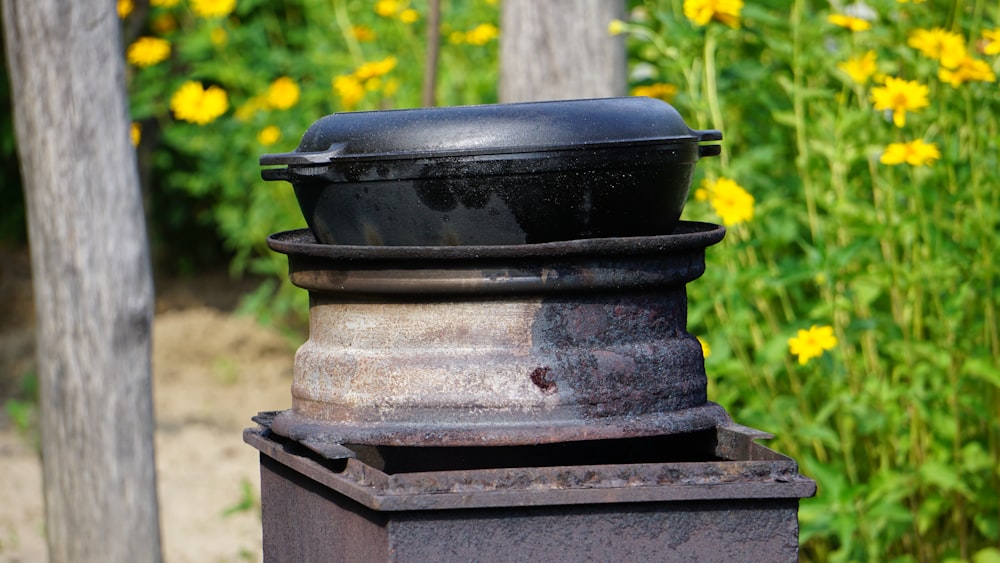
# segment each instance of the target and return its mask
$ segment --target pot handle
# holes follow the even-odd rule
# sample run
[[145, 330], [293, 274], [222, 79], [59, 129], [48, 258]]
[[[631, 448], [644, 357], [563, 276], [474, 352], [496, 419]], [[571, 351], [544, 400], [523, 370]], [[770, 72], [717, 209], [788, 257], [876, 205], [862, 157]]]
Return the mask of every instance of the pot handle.
[[[699, 142], [714, 141], [721, 141], [723, 137], [721, 131], [717, 130], [702, 130], [698, 131], [693, 131]], [[713, 156], [717, 156], [721, 154], [721, 145], [717, 144], [712, 144], [708, 145], [699, 145], [699, 158]]]

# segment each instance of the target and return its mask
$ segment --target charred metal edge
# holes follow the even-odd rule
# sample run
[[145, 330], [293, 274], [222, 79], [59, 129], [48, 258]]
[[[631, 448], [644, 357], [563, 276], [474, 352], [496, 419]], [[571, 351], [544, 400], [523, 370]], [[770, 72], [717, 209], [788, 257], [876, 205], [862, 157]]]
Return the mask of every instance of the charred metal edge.
[[586, 239], [517, 245], [406, 246], [365, 246], [320, 244], [307, 228], [271, 234], [267, 240], [268, 246], [274, 251], [285, 254], [351, 261], [423, 260], [477, 260], [486, 258], [509, 259], [537, 258], [545, 260], [566, 256], [589, 256], [663, 254], [706, 248], [719, 242], [724, 238], [726, 230], [723, 226], [700, 222], [680, 221], [673, 234], [641, 237], [615, 237]]
[[308, 230], [274, 234], [267, 242], [272, 248], [288, 255], [290, 280], [298, 287], [321, 293], [362, 295], [502, 295], [608, 291], [620, 291], [681, 286], [700, 277], [705, 271], [705, 248], [723, 239], [724, 227], [702, 223], [684, 223], [680, 233], [665, 236], [574, 240], [562, 242], [504, 246], [410, 247], [341, 246], [318, 244]]
[[[316, 460], [296, 453], [260, 427], [245, 429], [243, 440], [261, 453], [318, 483], [376, 511], [402, 511], [527, 506], [538, 506], [736, 499], [795, 499], [811, 497], [816, 493], [816, 482], [799, 474], [797, 464], [792, 460], [752, 441], [761, 435], [734, 424], [718, 430], [746, 443], [735, 449], [748, 451], [751, 459], [702, 462], [624, 464], [490, 469], [387, 474], [356, 459], [348, 459], [340, 471], [333, 470]], [[728, 448], [720, 447], [716, 453], [725, 453]]]
[[289, 273], [292, 283], [301, 288], [322, 293], [431, 295], [484, 294], [504, 295], [532, 293], [616, 291], [681, 286], [701, 276], [705, 271], [704, 252], [693, 250], [686, 253], [646, 259], [634, 257], [629, 260], [565, 260], [560, 263], [520, 260], [512, 264], [490, 259], [467, 263], [449, 262], [449, 268], [432, 268], [424, 261], [409, 260], [380, 265], [358, 265], [309, 256], [289, 255]]
[[550, 444], [564, 442], [640, 437], [684, 433], [729, 426], [733, 423], [728, 414], [720, 405], [710, 402], [699, 406], [675, 411], [585, 419], [524, 419], [507, 421], [489, 420], [479, 423], [445, 423], [432, 419], [427, 422], [401, 421], [330, 422], [309, 418], [290, 410], [277, 413], [267, 426], [273, 433], [295, 441], [329, 459], [343, 458], [342, 451], [329, 446], [347, 444], [438, 447], [443, 446], [497, 446]]

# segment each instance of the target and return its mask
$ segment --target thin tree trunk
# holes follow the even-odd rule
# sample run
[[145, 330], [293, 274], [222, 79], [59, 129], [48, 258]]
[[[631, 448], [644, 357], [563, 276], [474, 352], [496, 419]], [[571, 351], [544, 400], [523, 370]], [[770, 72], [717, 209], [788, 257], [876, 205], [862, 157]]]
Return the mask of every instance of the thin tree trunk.
[[503, 0], [501, 10], [500, 65], [499, 99], [503, 102], [623, 96], [626, 91], [626, 57], [623, 37], [608, 34], [608, 24], [614, 19], [624, 19], [624, 0]]
[[440, 34], [441, 4], [440, 0], [428, 0], [428, 8], [426, 37], [425, 68], [422, 87], [422, 107], [432, 107], [436, 105], [436, 90], [440, 44]]
[[43, 470], [49, 555], [53, 562], [144, 562], [161, 560], [154, 462], [150, 348], [153, 293], [148, 246], [134, 152], [130, 143], [118, 17], [112, 0], [3, 0], [3, 22], [11, 83], [17, 143], [24, 182], [37, 317]]

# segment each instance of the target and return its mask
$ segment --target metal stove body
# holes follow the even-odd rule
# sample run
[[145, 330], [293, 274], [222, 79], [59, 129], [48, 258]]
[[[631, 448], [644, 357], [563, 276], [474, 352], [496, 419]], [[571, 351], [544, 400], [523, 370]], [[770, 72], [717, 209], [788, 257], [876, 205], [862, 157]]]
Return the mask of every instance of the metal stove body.
[[797, 559], [799, 499], [815, 494], [814, 482], [798, 474], [795, 462], [753, 442], [769, 435], [734, 424], [722, 407], [708, 401], [701, 345], [687, 330], [686, 284], [703, 274], [705, 248], [721, 240], [725, 230], [715, 225], [682, 222], [672, 235], [574, 240], [525, 245], [396, 247], [319, 245], [308, 231], [282, 233], [269, 238], [270, 248], [288, 255], [292, 282], [310, 292], [310, 336], [296, 354], [291, 410], [256, 416], [259, 427], [245, 431], [245, 440], [261, 452], [264, 553], [266, 561], [332, 561], [607, 560], [612, 559], [790, 561]]

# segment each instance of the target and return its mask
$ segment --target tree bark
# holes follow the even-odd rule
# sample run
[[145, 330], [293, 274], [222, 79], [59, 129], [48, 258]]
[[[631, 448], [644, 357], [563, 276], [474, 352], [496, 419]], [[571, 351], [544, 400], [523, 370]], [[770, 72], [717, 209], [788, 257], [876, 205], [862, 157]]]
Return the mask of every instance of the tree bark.
[[53, 562], [141, 562], [161, 560], [153, 444], [150, 344], [153, 296], [151, 269], [137, 169], [130, 139], [119, 21], [112, 0], [3, 0], [3, 22], [12, 92], [16, 137], [24, 183], [37, 320], [43, 469], [49, 556]]
[[608, 34], [608, 25], [612, 19], [624, 19], [624, 0], [503, 0], [501, 10], [500, 65], [499, 101], [506, 102], [623, 96], [626, 92], [626, 57], [623, 37]]

